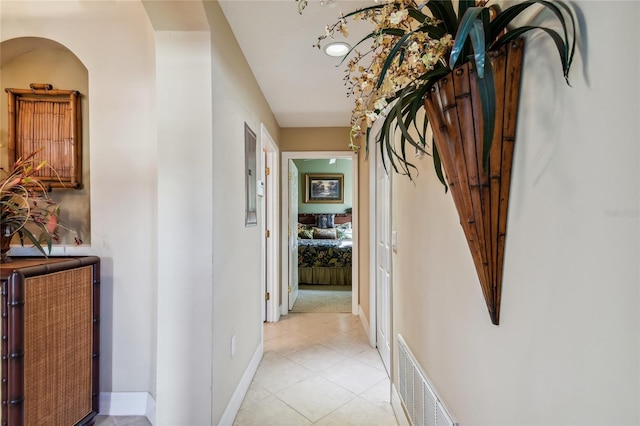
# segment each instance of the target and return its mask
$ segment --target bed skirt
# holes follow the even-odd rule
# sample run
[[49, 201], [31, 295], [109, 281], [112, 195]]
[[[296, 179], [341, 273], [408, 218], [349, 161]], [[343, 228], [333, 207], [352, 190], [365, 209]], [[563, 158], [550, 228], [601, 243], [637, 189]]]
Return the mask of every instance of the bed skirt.
[[352, 267], [300, 267], [298, 270], [298, 283], [303, 284], [339, 285], [352, 285]]

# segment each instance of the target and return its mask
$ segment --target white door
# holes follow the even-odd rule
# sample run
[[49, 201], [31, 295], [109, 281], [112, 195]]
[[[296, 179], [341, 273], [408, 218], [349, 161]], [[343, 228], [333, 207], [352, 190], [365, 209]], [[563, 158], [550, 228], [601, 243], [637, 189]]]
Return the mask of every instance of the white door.
[[[264, 235], [265, 241], [263, 245], [264, 249], [264, 271], [263, 271], [265, 279], [263, 281], [264, 284], [263, 293], [266, 296], [269, 292], [269, 287], [270, 267], [269, 260], [271, 256], [268, 238], [270, 237], [271, 231], [269, 227], [271, 220], [269, 220], [270, 203], [268, 190], [269, 186], [265, 185], [263, 197], [263, 213], [266, 220], [264, 220], [265, 225], [264, 226], [265, 230]], [[268, 321], [269, 302], [269, 298], [265, 297], [264, 299], [263, 312], [263, 321]], [[263, 164], [268, 165], [268, 156], [265, 149], [263, 152]], [[264, 176], [264, 182], [268, 182], [268, 166], [266, 166]]]
[[391, 302], [391, 218], [390, 177], [387, 173], [382, 162], [380, 150], [376, 148], [376, 168], [375, 207], [376, 211], [375, 238], [375, 257], [376, 261], [375, 272], [376, 296], [376, 331], [377, 347], [388, 374], [390, 374]]
[[263, 232], [265, 236], [262, 249], [264, 253], [264, 294], [260, 296], [265, 299], [266, 321], [271, 322], [279, 321], [280, 313], [280, 289], [282, 282], [280, 275], [281, 265], [281, 230], [280, 225], [281, 219], [280, 190], [278, 152], [278, 148], [268, 131], [262, 122], [260, 142], [264, 158], [262, 174], [264, 181], [264, 194], [262, 198], [263, 226]]
[[288, 239], [289, 237], [289, 287], [288, 309], [291, 310], [298, 296], [298, 237], [297, 233], [298, 213], [298, 169], [292, 160], [289, 160], [289, 207], [288, 205], [289, 216], [288, 220], [289, 226]]

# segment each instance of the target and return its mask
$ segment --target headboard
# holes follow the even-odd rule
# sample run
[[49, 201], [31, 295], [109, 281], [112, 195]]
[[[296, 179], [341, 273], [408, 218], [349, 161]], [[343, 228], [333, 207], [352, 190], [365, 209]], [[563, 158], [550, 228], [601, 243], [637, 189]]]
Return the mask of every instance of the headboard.
[[[312, 225], [316, 225], [316, 214], [310, 214], [298, 214], [298, 223]], [[341, 224], [349, 222], [352, 222], [352, 213], [335, 213], [334, 224]]]

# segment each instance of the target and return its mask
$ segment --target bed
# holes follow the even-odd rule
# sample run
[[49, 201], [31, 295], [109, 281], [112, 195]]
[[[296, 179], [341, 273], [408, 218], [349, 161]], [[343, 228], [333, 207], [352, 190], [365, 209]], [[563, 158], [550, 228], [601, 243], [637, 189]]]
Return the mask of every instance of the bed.
[[298, 214], [298, 280], [300, 284], [335, 285], [348, 286], [352, 285], [352, 241], [351, 214]]

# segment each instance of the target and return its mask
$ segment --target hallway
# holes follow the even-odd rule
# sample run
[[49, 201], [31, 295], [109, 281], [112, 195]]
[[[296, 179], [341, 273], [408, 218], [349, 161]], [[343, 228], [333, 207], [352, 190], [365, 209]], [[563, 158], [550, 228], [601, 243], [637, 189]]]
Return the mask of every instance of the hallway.
[[358, 317], [350, 314], [340, 313], [292, 313], [275, 323], [264, 323], [264, 355], [253, 381], [234, 422], [234, 426], [303, 425], [312, 425], [396, 426], [397, 422], [389, 401], [390, 391], [389, 380], [377, 350], [371, 347]]

